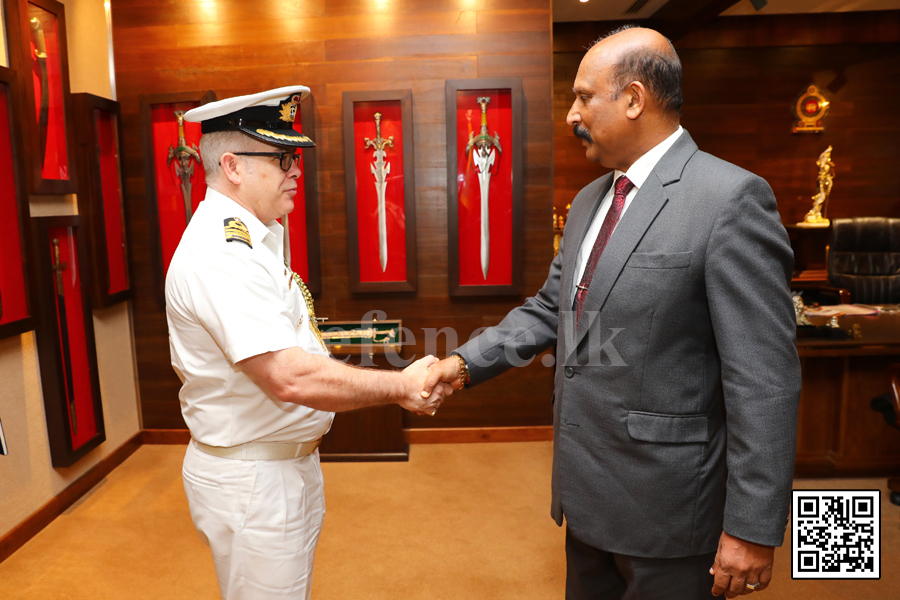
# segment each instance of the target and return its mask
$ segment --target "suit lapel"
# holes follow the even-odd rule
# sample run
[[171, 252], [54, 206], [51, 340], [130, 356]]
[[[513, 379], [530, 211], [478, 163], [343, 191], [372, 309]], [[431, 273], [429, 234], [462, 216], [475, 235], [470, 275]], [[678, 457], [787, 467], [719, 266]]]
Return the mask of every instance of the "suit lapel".
[[602, 309], [615, 283], [631, 254], [668, 200], [665, 186], [679, 180], [685, 165], [698, 148], [685, 130], [669, 151], [662, 157], [637, 193], [628, 209], [622, 217], [600, 258], [584, 306], [584, 312], [576, 330], [574, 342], [568, 349], [571, 354], [584, 338], [598, 314]]

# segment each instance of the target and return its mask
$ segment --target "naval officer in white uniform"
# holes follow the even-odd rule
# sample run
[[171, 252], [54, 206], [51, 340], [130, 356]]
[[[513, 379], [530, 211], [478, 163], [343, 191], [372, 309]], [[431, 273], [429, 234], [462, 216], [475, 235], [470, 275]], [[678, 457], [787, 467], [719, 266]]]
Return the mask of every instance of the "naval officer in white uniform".
[[186, 113], [185, 120], [203, 124], [200, 146], [208, 187], [207, 195], [193, 216], [171, 261], [166, 282], [166, 302], [172, 364], [183, 384], [179, 394], [183, 415], [192, 436], [183, 464], [183, 480], [193, 522], [212, 554], [223, 600], [309, 599], [314, 553], [324, 515], [323, 481], [316, 447], [330, 427], [334, 412], [394, 402], [412, 411], [433, 414], [450, 390], [447, 385], [424, 398], [421, 390], [433, 357], [421, 359], [402, 371], [390, 372], [353, 368], [330, 358], [316, 326], [312, 300], [301, 279], [284, 264], [283, 229], [276, 219], [292, 211], [300, 172], [298, 148], [314, 146], [313, 141], [292, 129], [300, 102], [310, 91], [304, 86], [293, 86], [207, 104]]

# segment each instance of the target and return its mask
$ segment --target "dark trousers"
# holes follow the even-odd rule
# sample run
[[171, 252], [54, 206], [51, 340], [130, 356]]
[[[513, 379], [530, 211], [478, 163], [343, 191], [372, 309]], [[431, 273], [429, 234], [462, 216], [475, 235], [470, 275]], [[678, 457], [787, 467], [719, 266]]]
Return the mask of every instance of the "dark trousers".
[[566, 585], [566, 600], [706, 600], [714, 598], [711, 593], [714, 579], [709, 570], [715, 560], [715, 553], [688, 557], [667, 559], [643, 558], [611, 553], [593, 547], [575, 538], [567, 527], [566, 536], [567, 574]]

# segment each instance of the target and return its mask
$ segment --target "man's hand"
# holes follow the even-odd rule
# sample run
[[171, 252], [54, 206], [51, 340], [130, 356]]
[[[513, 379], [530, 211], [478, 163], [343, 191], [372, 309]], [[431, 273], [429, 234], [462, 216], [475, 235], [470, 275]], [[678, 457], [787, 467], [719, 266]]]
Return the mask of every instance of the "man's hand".
[[[726, 597], [730, 598], [766, 589], [771, 580], [774, 557], [774, 547], [760, 545], [734, 537], [723, 531], [714, 564], [709, 571], [715, 578], [712, 594], [716, 597], [724, 592]], [[755, 590], [746, 587], [747, 584], [753, 585], [759, 583]]]
[[457, 390], [462, 386], [462, 382], [459, 377], [460, 363], [454, 354], [430, 366], [428, 376], [425, 381], [423, 389], [423, 393], [431, 393], [434, 388], [441, 382], [448, 384], [453, 390]]
[[438, 358], [429, 355], [409, 365], [402, 373], [407, 382], [405, 396], [397, 403], [404, 408], [418, 414], [426, 414], [433, 415], [440, 405], [445, 397], [449, 396], [452, 392], [451, 386], [442, 383], [436, 386], [432, 386], [426, 390], [426, 378], [430, 376], [429, 367], [438, 363]]

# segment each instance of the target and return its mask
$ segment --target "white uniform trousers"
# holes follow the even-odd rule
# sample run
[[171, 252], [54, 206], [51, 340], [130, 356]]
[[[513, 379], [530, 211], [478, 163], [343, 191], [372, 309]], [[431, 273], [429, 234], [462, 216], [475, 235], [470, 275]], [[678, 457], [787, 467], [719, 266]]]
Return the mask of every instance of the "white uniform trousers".
[[311, 593], [314, 554], [325, 513], [322, 473], [320, 468], [318, 451], [301, 458], [282, 460], [240, 460], [220, 458], [204, 453], [189, 443], [183, 465], [183, 480], [193, 522], [201, 538], [211, 549], [222, 600], [309, 600]]

